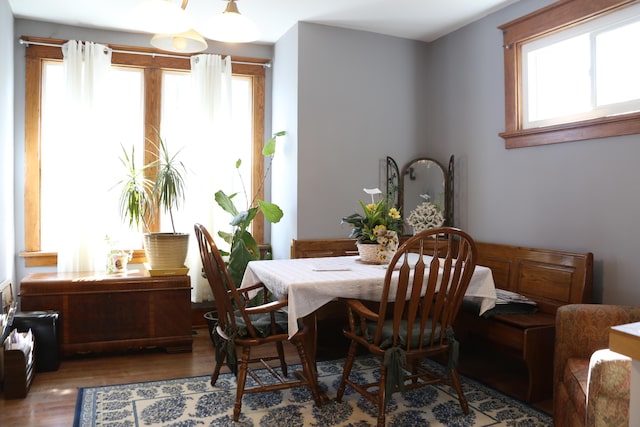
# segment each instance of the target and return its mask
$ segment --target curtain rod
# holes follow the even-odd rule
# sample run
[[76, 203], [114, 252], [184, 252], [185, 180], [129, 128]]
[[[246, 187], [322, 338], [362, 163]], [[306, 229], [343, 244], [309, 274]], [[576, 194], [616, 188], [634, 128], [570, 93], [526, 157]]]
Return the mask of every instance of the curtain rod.
[[[161, 57], [183, 59], [188, 59], [189, 56], [174, 55], [161, 53], [135, 51], [123, 50], [112, 49], [111, 51], [115, 53], [132, 54], [145, 55], [155, 57]], [[27, 47], [30, 45], [34, 45], [52, 47], [63, 47], [59, 44], [40, 42], [23, 40], [24, 39], [20, 38], [19, 43]], [[262, 66], [267, 68], [271, 68], [271, 63], [260, 63], [237, 61], [231, 60], [232, 64], [251, 65]]]

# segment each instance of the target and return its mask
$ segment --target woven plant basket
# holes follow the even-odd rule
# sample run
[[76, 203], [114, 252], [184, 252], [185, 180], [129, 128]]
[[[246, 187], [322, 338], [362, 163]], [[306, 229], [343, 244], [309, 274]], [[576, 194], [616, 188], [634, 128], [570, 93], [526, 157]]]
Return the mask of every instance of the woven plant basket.
[[358, 251], [360, 256], [360, 260], [367, 263], [379, 263], [377, 255], [381, 247], [379, 244], [367, 244], [357, 243]]
[[189, 234], [181, 233], [148, 233], [144, 235], [144, 248], [148, 263], [152, 269], [171, 269], [184, 267], [188, 248]]
[[357, 246], [361, 262], [373, 264], [389, 264], [389, 263], [395, 254], [397, 250], [399, 242], [396, 231], [387, 231], [384, 236], [378, 236], [378, 243], [362, 243], [358, 242]]
[[388, 264], [396, 252], [396, 248], [386, 248], [379, 244], [368, 244], [358, 243], [357, 246], [360, 257], [360, 261], [364, 263], [375, 264]]

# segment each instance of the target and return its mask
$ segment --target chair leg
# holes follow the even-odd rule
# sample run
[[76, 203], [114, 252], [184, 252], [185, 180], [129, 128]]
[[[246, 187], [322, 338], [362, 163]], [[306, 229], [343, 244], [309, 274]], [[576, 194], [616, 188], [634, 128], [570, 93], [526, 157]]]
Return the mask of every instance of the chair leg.
[[419, 366], [422, 364], [422, 359], [418, 358], [414, 358], [411, 363], [411, 367], [412, 383], [415, 384], [418, 382], [418, 378], [417, 374]]
[[346, 382], [349, 377], [353, 364], [356, 352], [357, 346], [357, 341], [352, 341], [349, 348], [339, 387], [337, 392], [336, 399], [337, 402], [341, 402], [345, 391], [346, 386]]
[[211, 386], [215, 386], [215, 382], [216, 384], [222, 365], [223, 367], [227, 355], [225, 351], [221, 352], [221, 358], [219, 362], [216, 359], [214, 370], [211, 376]]
[[306, 378], [316, 406], [322, 406], [322, 401], [318, 389], [318, 385], [317, 381], [316, 372], [312, 369], [310, 361], [307, 357], [305, 349], [302, 340], [297, 339], [293, 342], [298, 352], [301, 362], [303, 369], [304, 375]]
[[469, 409], [467, 401], [462, 390], [461, 384], [457, 369], [453, 368], [450, 373], [451, 377], [452, 383], [458, 395], [459, 401], [464, 414], [467, 415], [469, 414]]
[[281, 367], [284, 377], [288, 377], [288, 372], [287, 365], [285, 360], [283, 344], [281, 341], [279, 341], [274, 344], [276, 344], [277, 352], [280, 362]]
[[238, 422], [241, 411], [242, 399], [244, 391], [250, 357], [251, 348], [248, 346], [243, 347], [242, 355], [238, 372], [237, 383], [237, 391], [235, 405], [234, 404], [233, 421]]
[[386, 410], [385, 397], [387, 392], [392, 393], [393, 390], [386, 391], [386, 384], [387, 368], [381, 363], [380, 370], [380, 377], [377, 396], [378, 400], [378, 412], [377, 427], [385, 427], [385, 416]]

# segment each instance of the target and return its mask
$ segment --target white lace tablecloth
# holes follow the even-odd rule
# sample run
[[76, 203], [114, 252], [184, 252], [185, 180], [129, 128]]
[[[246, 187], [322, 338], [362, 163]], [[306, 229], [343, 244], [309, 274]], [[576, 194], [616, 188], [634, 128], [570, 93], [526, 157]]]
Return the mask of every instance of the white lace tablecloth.
[[[288, 297], [288, 321], [290, 338], [298, 331], [297, 319], [307, 316], [325, 304], [336, 298], [347, 298], [378, 301], [382, 292], [387, 266], [365, 264], [357, 261], [359, 257], [333, 257], [251, 261], [246, 270], [240, 287], [247, 287], [261, 282], [278, 298]], [[480, 299], [481, 314], [495, 306], [496, 292], [491, 270], [483, 266], [476, 267], [465, 296]]]

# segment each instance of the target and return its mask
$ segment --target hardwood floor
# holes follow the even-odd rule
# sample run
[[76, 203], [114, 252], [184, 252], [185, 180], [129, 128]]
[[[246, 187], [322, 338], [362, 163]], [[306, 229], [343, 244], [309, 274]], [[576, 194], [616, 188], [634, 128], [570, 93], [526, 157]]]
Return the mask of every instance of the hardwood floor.
[[[0, 410], [2, 426], [42, 426], [51, 427], [63, 426], [67, 427], [73, 424], [78, 387], [96, 386], [203, 375], [209, 375], [213, 368], [214, 353], [207, 328], [194, 330], [193, 352], [169, 354], [161, 350], [140, 351], [122, 354], [88, 356], [62, 359], [59, 371], [37, 372], [27, 398], [4, 400], [4, 394], [0, 392]], [[484, 364], [476, 366], [472, 363], [467, 363], [464, 373], [472, 377], [475, 369], [486, 372], [494, 372], [493, 381], [501, 387], [514, 387], [515, 392], [522, 385], [518, 379], [517, 372], [501, 369], [500, 375], [490, 369]], [[295, 349], [291, 346], [285, 346], [287, 363], [298, 363]], [[343, 357], [347, 350], [335, 349], [329, 353], [319, 354], [319, 359], [330, 357]], [[548, 412], [551, 410], [550, 402], [540, 402], [537, 407]], [[491, 384], [492, 378], [484, 378], [483, 382]]]
[[169, 354], [161, 350], [154, 350], [134, 352], [124, 354], [77, 357], [62, 360], [58, 371], [36, 373], [32, 386], [26, 398], [5, 400], [4, 394], [0, 394], [0, 410], [2, 426], [72, 426], [78, 387], [116, 384], [203, 375], [210, 374], [213, 368], [214, 353], [207, 329], [196, 329], [194, 337], [192, 353], [179, 353]]
[[[521, 401], [525, 401], [528, 373], [525, 365], [523, 361], [514, 357], [509, 357], [500, 353], [495, 352], [490, 348], [477, 348], [461, 350], [459, 362], [459, 370], [461, 374], [487, 385]], [[553, 402], [551, 397], [548, 399], [532, 403], [531, 405], [542, 411], [552, 415], [553, 411]]]

